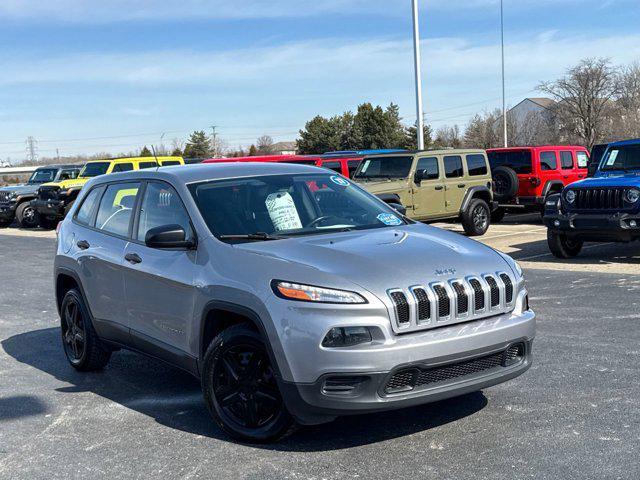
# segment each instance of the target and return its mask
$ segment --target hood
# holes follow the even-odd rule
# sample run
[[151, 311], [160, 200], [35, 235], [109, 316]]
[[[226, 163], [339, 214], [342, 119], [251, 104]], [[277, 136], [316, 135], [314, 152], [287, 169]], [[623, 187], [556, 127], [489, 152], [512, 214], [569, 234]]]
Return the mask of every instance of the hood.
[[[457, 234], [421, 224], [395, 228], [331, 234], [257, 243], [239, 244], [235, 247], [249, 252], [321, 271], [322, 273], [340, 277], [378, 295], [384, 295], [388, 289], [403, 287], [501, 271], [512, 273], [505, 259], [492, 249], [480, 243]], [[284, 280], [312, 283], [313, 274], [305, 278], [289, 278], [284, 272], [277, 275]], [[301, 272], [295, 268], [291, 270]]]
[[635, 173], [611, 172], [604, 175], [585, 179], [571, 184], [570, 188], [587, 188], [592, 187], [596, 188], [603, 187], [605, 188], [610, 187], [640, 187], [640, 172]]
[[43, 184], [42, 186], [50, 187], [51, 186], [57, 186], [62, 190], [66, 190], [70, 188], [77, 187], [81, 187], [91, 179], [89, 178], [78, 178], [74, 179], [70, 179], [57, 182], [51, 182]]
[[365, 181], [359, 180], [355, 183], [364, 188], [369, 192], [374, 194], [389, 193], [394, 193], [402, 190], [406, 190], [408, 183], [408, 179], [405, 178], [401, 179], [390, 180], [374, 181]]
[[0, 188], [0, 191], [9, 192], [14, 192], [20, 195], [36, 193], [38, 188], [39, 188], [40, 184], [20, 184], [18, 185], [13, 185]]

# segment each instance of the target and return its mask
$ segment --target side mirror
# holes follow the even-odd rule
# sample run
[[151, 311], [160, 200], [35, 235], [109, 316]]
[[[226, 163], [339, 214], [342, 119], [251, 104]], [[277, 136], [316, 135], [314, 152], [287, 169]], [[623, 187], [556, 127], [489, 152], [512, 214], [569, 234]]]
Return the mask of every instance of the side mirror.
[[404, 216], [406, 215], [406, 208], [404, 205], [397, 203], [388, 203], [388, 205], [399, 213]]
[[151, 248], [164, 249], [171, 249], [178, 248], [189, 249], [193, 248], [197, 245], [194, 240], [186, 238], [186, 232], [182, 226], [175, 224], [165, 225], [151, 229], [147, 233], [145, 237], [145, 245]]
[[427, 171], [425, 170], [417, 170], [415, 173], [414, 178], [414, 182], [419, 185], [423, 179], [424, 180], [426, 177]]

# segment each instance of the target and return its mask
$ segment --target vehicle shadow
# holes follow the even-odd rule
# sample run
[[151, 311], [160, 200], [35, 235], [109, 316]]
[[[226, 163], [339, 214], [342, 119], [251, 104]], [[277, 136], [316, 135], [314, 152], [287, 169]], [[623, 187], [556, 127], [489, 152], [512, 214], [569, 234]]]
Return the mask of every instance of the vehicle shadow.
[[537, 240], [510, 245], [509, 255], [515, 259], [525, 261], [534, 264], [538, 263], [566, 265], [594, 265], [621, 264], [636, 265], [640, 263], [640, 242], [622, 243], [585, 243], [581, 252], [577, 257], [569, 259], [559, 259], [553, 256], [550, 251], [546, 239], [542, 240]]
[[[58, 328], [48, 328], [15, 335], [0, 342], [4, 351], [19, 362], [29, 365], [70, 385], [56, 390], [69, 393], [91, 392], [153, 418], [159, 423], [168, 427], [195, 434], [227, 441], [231, 440], [211, 419], [203, 401], [198, 380], [188, 374], [163, 363], [134, 353], [122, 351], [114, 354], [110, 363], [104, 371], [97, 373], [79, 373], [69, 366], [61, 348]], [[254, 446], [260, 448], [281, 451], [323, 451], [341, 449], [370, 444], [431, 429], [471, 415], [483, 409], [487, 404], [487, 399], [480, 391], [460, 397], [423, 406], [362, 416], [341, 417], [338, 421], [322, 425], [302, 428], [298, 432], [276, 444]]]
[[0, 422], [31, 416], [39, 415], [48, 412], [47, 408], [44, 402], [35, 396], [29, 395], [19, 395], [2, 398], [0, 398]]

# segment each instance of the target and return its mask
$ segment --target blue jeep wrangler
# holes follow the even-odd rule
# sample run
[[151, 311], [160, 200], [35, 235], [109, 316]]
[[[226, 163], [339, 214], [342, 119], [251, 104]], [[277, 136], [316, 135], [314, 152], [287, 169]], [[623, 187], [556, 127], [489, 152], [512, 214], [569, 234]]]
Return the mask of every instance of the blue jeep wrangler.
[[548, 198], [545, 205], [544, 223], [548, 228], [548, 244], [551, 251], [557, 258], [570, 258], [579, 254], [585, 241], [628, 242], [640, 239], [640, 139], [610, 143], [604, 154], [594, 177], [573, 183], [564, 188], [563, 192]]

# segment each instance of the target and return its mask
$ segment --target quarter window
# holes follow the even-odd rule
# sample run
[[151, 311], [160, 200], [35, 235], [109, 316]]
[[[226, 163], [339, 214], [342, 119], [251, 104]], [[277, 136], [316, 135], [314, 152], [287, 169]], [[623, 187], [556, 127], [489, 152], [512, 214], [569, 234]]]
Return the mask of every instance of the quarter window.
[[561, 152], [560, 153], [561, 163], [562, 169], [573, 169], [574, 165], [573, 160], [573, 155], [571, 151], [563, 151]]
[[552, 170], [557, 170], [557, 157], [555, 152], [548, 151], [546, 152], [540, 152], [540, 162], [541, 170], [545, 171]]
[[117, 163], [119, 164], [115, 164], [112, 173], [123, 172], [125, 172], [133, 170], [133, 164], [131, 163]]
[[467, 170], [468, 170], [470, 176], [476, 176], [487, 175], [488, 171], [487, 164], [484, 155], [478, 154], [472, 154], [470, 155], [466, 155]]
[[168, 160], [161, 162], [162, 166], [174, 166], [181, 165], [181, 163], [179, 161], [175, 160]]
[[158, 164], [154, 161], [149, 161], [145, 162], [140, 162], [139, 164], [139, 168], [140, 170], [145, 169], [154, 168], [158, 167]]
[[341, 174], [342, 172], [341, 166], [340, 162], [322, 162], [322, 167], [333, 170], [334, 171]]
[[463, 169], [462, 160], [461, 156], [444, 156], [444, 163], [445, 173], [447, 178], [457, 178], [463, 176]]
[[132, 217], [132, 213], [139, 190], [139, 183], [121, 183], [119, 184], [113, 184], [108, 186], [101, 200], [96, 219], [96, 228], [120, 236], [128, 236], [130, 222]]
[[78, 222], [82, 224], [92, 226], [93, 213], [98, 202], [101, 194], [105, 189], [101, 187], [99, 187], [91, 190], [87, 195], [84, 200], [75, 217]]
[[156, 182], [152, 182], [147, 185], [139, 216], [137, 236], [138, 240], [145, 241], [146, 235], [148, 231], [154, 228], [167, 225], [179, 225], [185, 230], [188, 239], [192, 234], [190, 220], [185, 208], [177, 193], [172, 187], [167, 184]]

